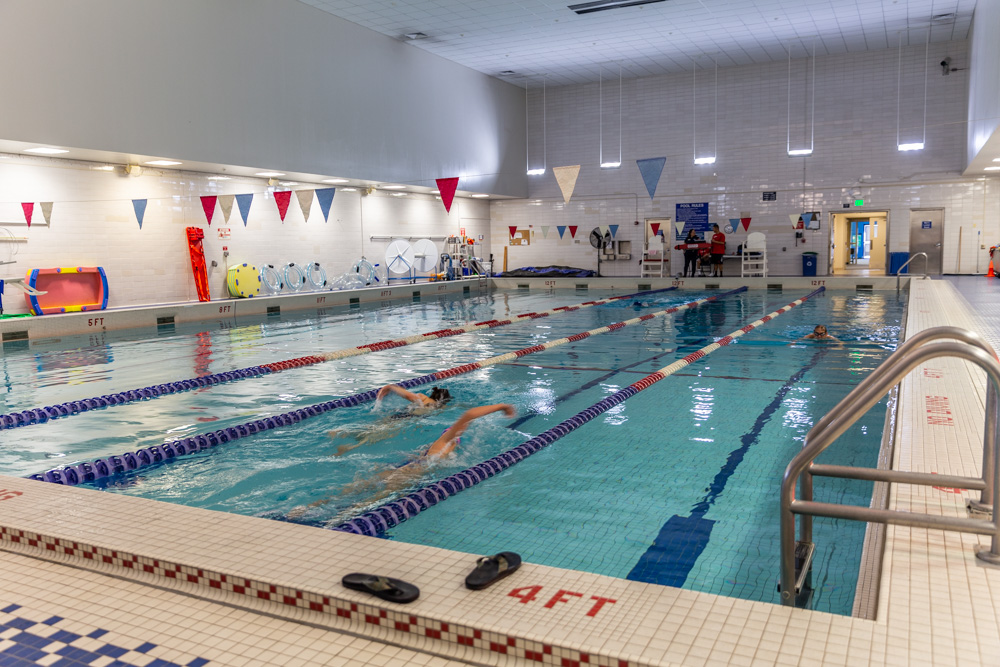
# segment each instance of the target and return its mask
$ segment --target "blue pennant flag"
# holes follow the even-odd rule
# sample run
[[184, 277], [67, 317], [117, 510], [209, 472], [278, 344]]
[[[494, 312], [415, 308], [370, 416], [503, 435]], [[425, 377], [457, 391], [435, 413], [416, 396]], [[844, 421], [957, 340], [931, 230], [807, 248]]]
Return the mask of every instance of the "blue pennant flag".
[[238, 207], [245, 226], [246, 227], [251, 204], [253, 197], [252, 193], [248, 194], [239, 194], [235, 195]]
[[613, 239], [617, 236], [616, 235], [619, 225], [609, 225], [609, 227], [610, 233]]
[[566, 226], [557, 226], [557, 228], [559, 235], [560, 239], [563, 238], [566, 228]]
[[653, 199], [657, 185], [666, 161], [665, 157], [641, 159], [636, 161], [647, 190], [651, 199]]
[[741, 222], [739, 218], [733, 218], [731, 219], [727, 219], [735, 232], [740, 226]]
[[328, 222], [329, 214], [336, 189], [332, 187], [315, 190], [315, 194], [320, 205], [325, 221]]
[[144, 215], [147, 203], [147, 199], [134, 199], [132, 201], [136, 217], [137, 217], [138, 222], [140, 230], [142, 227]]

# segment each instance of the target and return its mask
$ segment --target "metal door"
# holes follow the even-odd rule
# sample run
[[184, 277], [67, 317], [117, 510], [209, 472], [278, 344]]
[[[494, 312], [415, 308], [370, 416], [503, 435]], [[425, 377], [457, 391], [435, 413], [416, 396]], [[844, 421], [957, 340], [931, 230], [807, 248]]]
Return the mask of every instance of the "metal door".
[[[910, 233], [909, 252], [911, 257], [920, 251], [927, 254], [927, 274], [932, 275], [940, 275], [942, 271], [942, 256], [944, 209], [910, 209]], [[923, 267], [923, 257], [915, 260], [908, 268], [910, 274], [921, 271]]]

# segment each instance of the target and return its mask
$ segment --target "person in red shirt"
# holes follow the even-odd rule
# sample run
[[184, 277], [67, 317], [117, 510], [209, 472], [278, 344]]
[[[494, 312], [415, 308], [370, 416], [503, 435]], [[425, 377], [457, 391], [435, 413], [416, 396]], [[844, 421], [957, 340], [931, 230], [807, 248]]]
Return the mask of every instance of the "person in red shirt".
[[711, 238], [711, 251], [713, 272], [712, 277], [722, 277], [723, 259], [726, 248], [726, 236], [721, 232], [718, 224], [713, 224], [713, 235]]

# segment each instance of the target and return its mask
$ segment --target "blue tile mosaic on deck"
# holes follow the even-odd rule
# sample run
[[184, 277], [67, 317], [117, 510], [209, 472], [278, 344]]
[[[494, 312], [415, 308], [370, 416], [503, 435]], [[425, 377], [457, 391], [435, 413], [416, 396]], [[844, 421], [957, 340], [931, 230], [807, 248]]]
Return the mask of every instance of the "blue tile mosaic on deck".
[[[4, 621], [0, 620], [0, 646], [7, 646], [0, 651], [0, 666], [20, 666], [38, 664], [38, 661], [54, 654], [60, 658], [47, 663], [53, 667], [80, 667], [97, 664], [107, 667], [137, 667], [137, 663], [122, 658], [131, 652], [145, 654], [157, 647], [156, 643], [144, 642], [132, 648], [108, 642], [90, 651], [73, 645], [77, 641], [87, 639], [89, 644], [109, 634], [108, 630], [98, 628], [86, 634], [77, 633], [62, 629], [45, 637], [31, 630], [55, 626], [67, 620], [55, 615], [39, 623], [17, 614], [23, 607], [17, 604], [11, 604], [1, 609], [0, 613], [15, 616]], [[182, 664], [159, 659], [143, 662], [144, 667], [200, 667], [209, 664], [209, 660], [199, 657]]]

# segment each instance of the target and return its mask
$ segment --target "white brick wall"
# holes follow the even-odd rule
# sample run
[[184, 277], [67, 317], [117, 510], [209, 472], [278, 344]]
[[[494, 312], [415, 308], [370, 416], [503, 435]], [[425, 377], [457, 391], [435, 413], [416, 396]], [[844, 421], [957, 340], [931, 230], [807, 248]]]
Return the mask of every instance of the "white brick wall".
[[[953, 67], [968, 68], [968, 42], [930, 44], [928, 77], [926, 149], [903, 153], [897, 150], [897, 49], [816, 59], [815, 150], [810, 158], [788, 158], [788, 64], [778, 63], [718, 70], [718, 154], [715, 166], [693, 165], [692, 75], [688, 73], [623, 81], [622, 167], [611, 171], [598, 168], [600, 137], [598, 85], [588, 84], [546, 90], [546, 175], [529, 177], [530, 199], [492, 203], [494, 248], [507, 244], [509, 226], [531, 227], [537, 237], [530, 247], [509, 248], [508, 268], [556, 263], [595, 269], [596, 253], [586, 241], [590, 230], [598, 224], [621, 224], [620, 238], [633, 241], [633, 261], [601, 265], [602, 275], [637, 275], [644, 227], [632, 224], [648, 217], [673, 217], [677, 202], [709, 202], [710, 220], [722, 223], [747, 211], [753, 219], [749, 230], [767, 233], [772, 274], [800, 275], [802, 251], [819, 252], [819, 274], [828, 272], [831, 213], [843, 212], [842, 204], [863, 197], [866, 210], [889, 211], [889, 252], [909, 249], [909, 208], [945, 208], [944, 268], [946, 273], [972, 273], [987, 268], [987, 252], [977, 246], [1000, 243], [1000, 188], [995, 180], [963, 179], [968, 71], [942, 76], [936, 63], [950, 55]], [[905, 141], [919, 130], [923, 114], [923, 42], [904, 49], [901, 113]], [[617, 155], [617, 80], [604, 86], [604, 153]], [[792, 121], [801, 123], [808, 117], [809, 87], [803, 61], [793, 61]], [[529, 91], [529, 153], [534, 164], [542, 154], [542, 120], [540, 90]], [[666, 156], [667, 160], [654, 200], [648, 198], [635, 159]], [[805, 231], [805, 241], [796, 247], [789, 214], [815, 210], [824, 213], [820, 231]], [[573, 200], [565, 206], [551, 167], [582, 164]], [[541, 237], [541, 226], [579, 224], [578, 244]], [[698, 73], [698, 114], [711, 113], [711, 96], [702, 86], [714, 77], [710, 67]], [[712, 127], [710, 118], [698, 122], [698, 153], [713, 136], [701, 130]], [[746, 237], [742, 231], [728, 236], [730, 253]], [[761, 191], [777, 190], [777, 202], [761, 202]], [[674, 251], [672, 273], [682, 270], [681, 253]], [[960, 228], [962, 263], [958, 265]]]
[[[441, 236], [456, 234], [463, 225], [470, 236], [485, 235], [483, 253], [489, 254], [489, 209], [486, 201], [456, 197], [449, 215], [439, 201], [428, 195], [393, 196], [380, 191], [368, 196], [337, 189], [327, 223], [315, 198], [307, 223], [294, 196], [282, 224], [272, 194], [261, 179], [209, 180], [207, 174], [146, 169], [138, 178], [93, 169], [90, 163], [10, 155], [0, 160], [0, 226], [29, 241], [17, 244], [16, 265], [0, 266], [0, 278], [24, 276], [30, 269], [69, 266], [104, 266], [109, 279], [110, 307], [197, 300], [184, 227], [192, 226], [204, 229], [206, 261], [219, 263], [209, 274], [212, 299], [227, 298], [226, 263], [275, 264], [321, 262], [331, 279], [347, 270], [363, 253], [373, 262], [383, 262], [387, 241], [370, 241], [372, 235]], [[256, 193], [245, 229], [235, 202], [229, 224], [224, 223], [220, 206], [208, 228], [199, 195]], [[7, 313], [28, 312], [20, 291], [8, 287], [3, 306]], [[131, 199], [148, 198], [143, 227], [138, 227]], [[20, 202], [36, 202], [32, 228], [26, 228]], [[54, 201], [50, 227], [45, 227], [38, 202]], [[6, 260], [11, 246], [0, 231], [0, 261]], [[219, 227], [230, 227], [232, 236], [225, 241], [218, 238]], [[222, 255], [222, 246], [227, 245], [231, 254], [227, 261]], [[290, 189], [326, 187], [302, 184]]]

